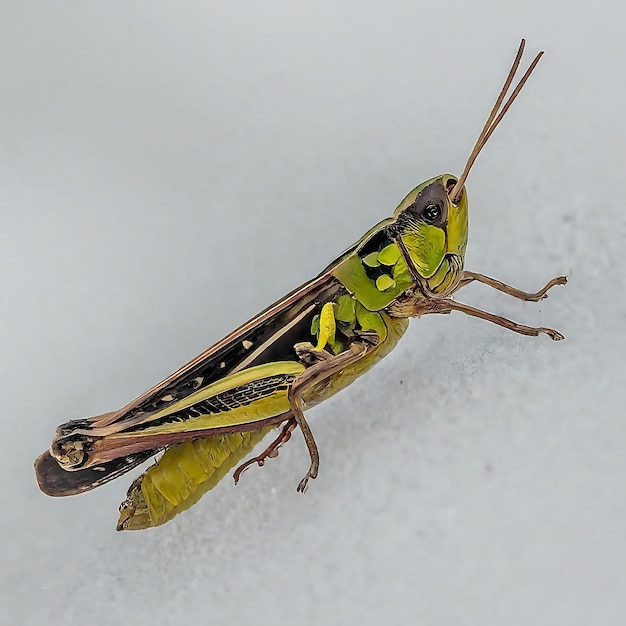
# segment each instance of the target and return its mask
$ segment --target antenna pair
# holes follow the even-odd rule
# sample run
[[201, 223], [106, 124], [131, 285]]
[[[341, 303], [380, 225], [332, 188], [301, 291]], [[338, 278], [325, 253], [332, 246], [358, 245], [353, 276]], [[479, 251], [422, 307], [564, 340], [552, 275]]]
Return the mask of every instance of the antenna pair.
[[502, 104], [521, 62], [526, 42], [522, 39], [517, 53], [504, 85], [478, 138], [471, 152], [461, 175], [449, 194], [450, 199], [455, 205], [460, 200], [464, 184], [477, 157], [493, 132], [499, 124], [517, 97], [544, 53], [543, 51], [538, 53], [504, 105]]

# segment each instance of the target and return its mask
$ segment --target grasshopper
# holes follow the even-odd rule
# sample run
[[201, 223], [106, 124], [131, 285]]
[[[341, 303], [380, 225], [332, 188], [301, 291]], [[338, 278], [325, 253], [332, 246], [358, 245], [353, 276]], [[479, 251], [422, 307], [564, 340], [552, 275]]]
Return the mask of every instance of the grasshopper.
[[484, 275], [463, 269], [468, 236], [468, 202], [465, 182], [477, 156], [518, 95], [543, 54], [539, 52], [505, 103], [526, 46], [523, 39], [506, 80], [460, 176], [442, 174], [415, 187], [400, 203], [391, 217], [380, 222], [312, 279], [279, 300], [120, 410], [89, 418], [69, 421], [59, 426], [49, 449], [34, 462], [40, 490], [55, 497], [85, 492], [118, 477], [163, 450], [161, 458], [133, 482], [121, 507], [117, 530], [158, 526], [197, 501], [274, 428], [282, 428], [276, 438], [263, 452], [239, 466], [234, 475], [236, 483], [244, 469], [272, 458], [299, 427], [309, 451], [310, 466], [296, 489], [304, 493], [309, 480], [319, 476], [319, 450], [304, 412], [343, 389], [387, 355], [407, 329], [409, 318], [458, 311], [525, 335], [545, 334], [556, 342], [564, 337], [554, 329], [527, 326], [452, 299], [453, 294], [470, 283], [477, 281], [520, 300], [537, 302], [545, 298], [550, 287], [566, 284], [566, 277], [556, 277], [535, 293], [528, 293]]

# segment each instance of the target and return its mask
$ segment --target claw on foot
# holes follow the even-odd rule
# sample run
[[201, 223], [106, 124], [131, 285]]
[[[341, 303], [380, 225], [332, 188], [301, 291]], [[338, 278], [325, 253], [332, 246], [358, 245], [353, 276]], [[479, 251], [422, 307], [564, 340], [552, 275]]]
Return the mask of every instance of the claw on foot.
[[548, 292], [552, 287], [556, 286], [565, 285], [568, 281], [567, 277], [561, 276], [553, 279], [539, 292], [530, 300], [536, 302], [544, 300], [548, 298]]
[[297, 488], [297, 492], [300, 493], [305, 493], [308, 487], [308, 482], [310, 478], [315, 479], [316, 477], [309, 473], [307, 473], [307, 474], [300, 482]]
[[554, 341], [559, 341], [565, 339], [564, 335], [553, 329], [545, 328], [539, 328], [540, 332], [542, 332], [546, 334]]
[[264, 459], [254, 458], [242, 464], [237, 468], [233, 475], [234, 484], [237, 485], [242, 474], [244, 472], [252, 465], [255, 463], [257, 463], [259, 467], [263, 467], [264, 463]]

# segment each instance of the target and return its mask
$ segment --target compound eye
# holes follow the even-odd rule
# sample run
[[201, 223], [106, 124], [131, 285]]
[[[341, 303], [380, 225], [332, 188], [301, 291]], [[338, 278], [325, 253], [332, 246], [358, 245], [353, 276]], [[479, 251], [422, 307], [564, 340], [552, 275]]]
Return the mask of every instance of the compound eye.
[[434, 203], [429, 203], [425, 208], [423, 213], [425, 221], [430, 224], [434, 223], [440, 219], [442, 214], [442, 210], [440, 206]]

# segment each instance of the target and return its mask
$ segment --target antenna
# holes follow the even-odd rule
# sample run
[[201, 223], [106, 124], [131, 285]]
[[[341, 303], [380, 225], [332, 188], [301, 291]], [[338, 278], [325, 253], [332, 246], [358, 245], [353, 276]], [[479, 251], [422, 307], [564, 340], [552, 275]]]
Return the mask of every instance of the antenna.
[[517, 97], [544, 53], [543, 51], [538, 53], [504, 105], [502, 106], [505, 97], [517, 72], [525, 47], [525, 39], [522, 39], [517, 53], [505, 82], [485, 124], [471, 152], [461, 175], [449, 195], [452, 202], [456, 205], [460, 199], [464, 184], [475, 161], [491, 135], [503, 118]]

